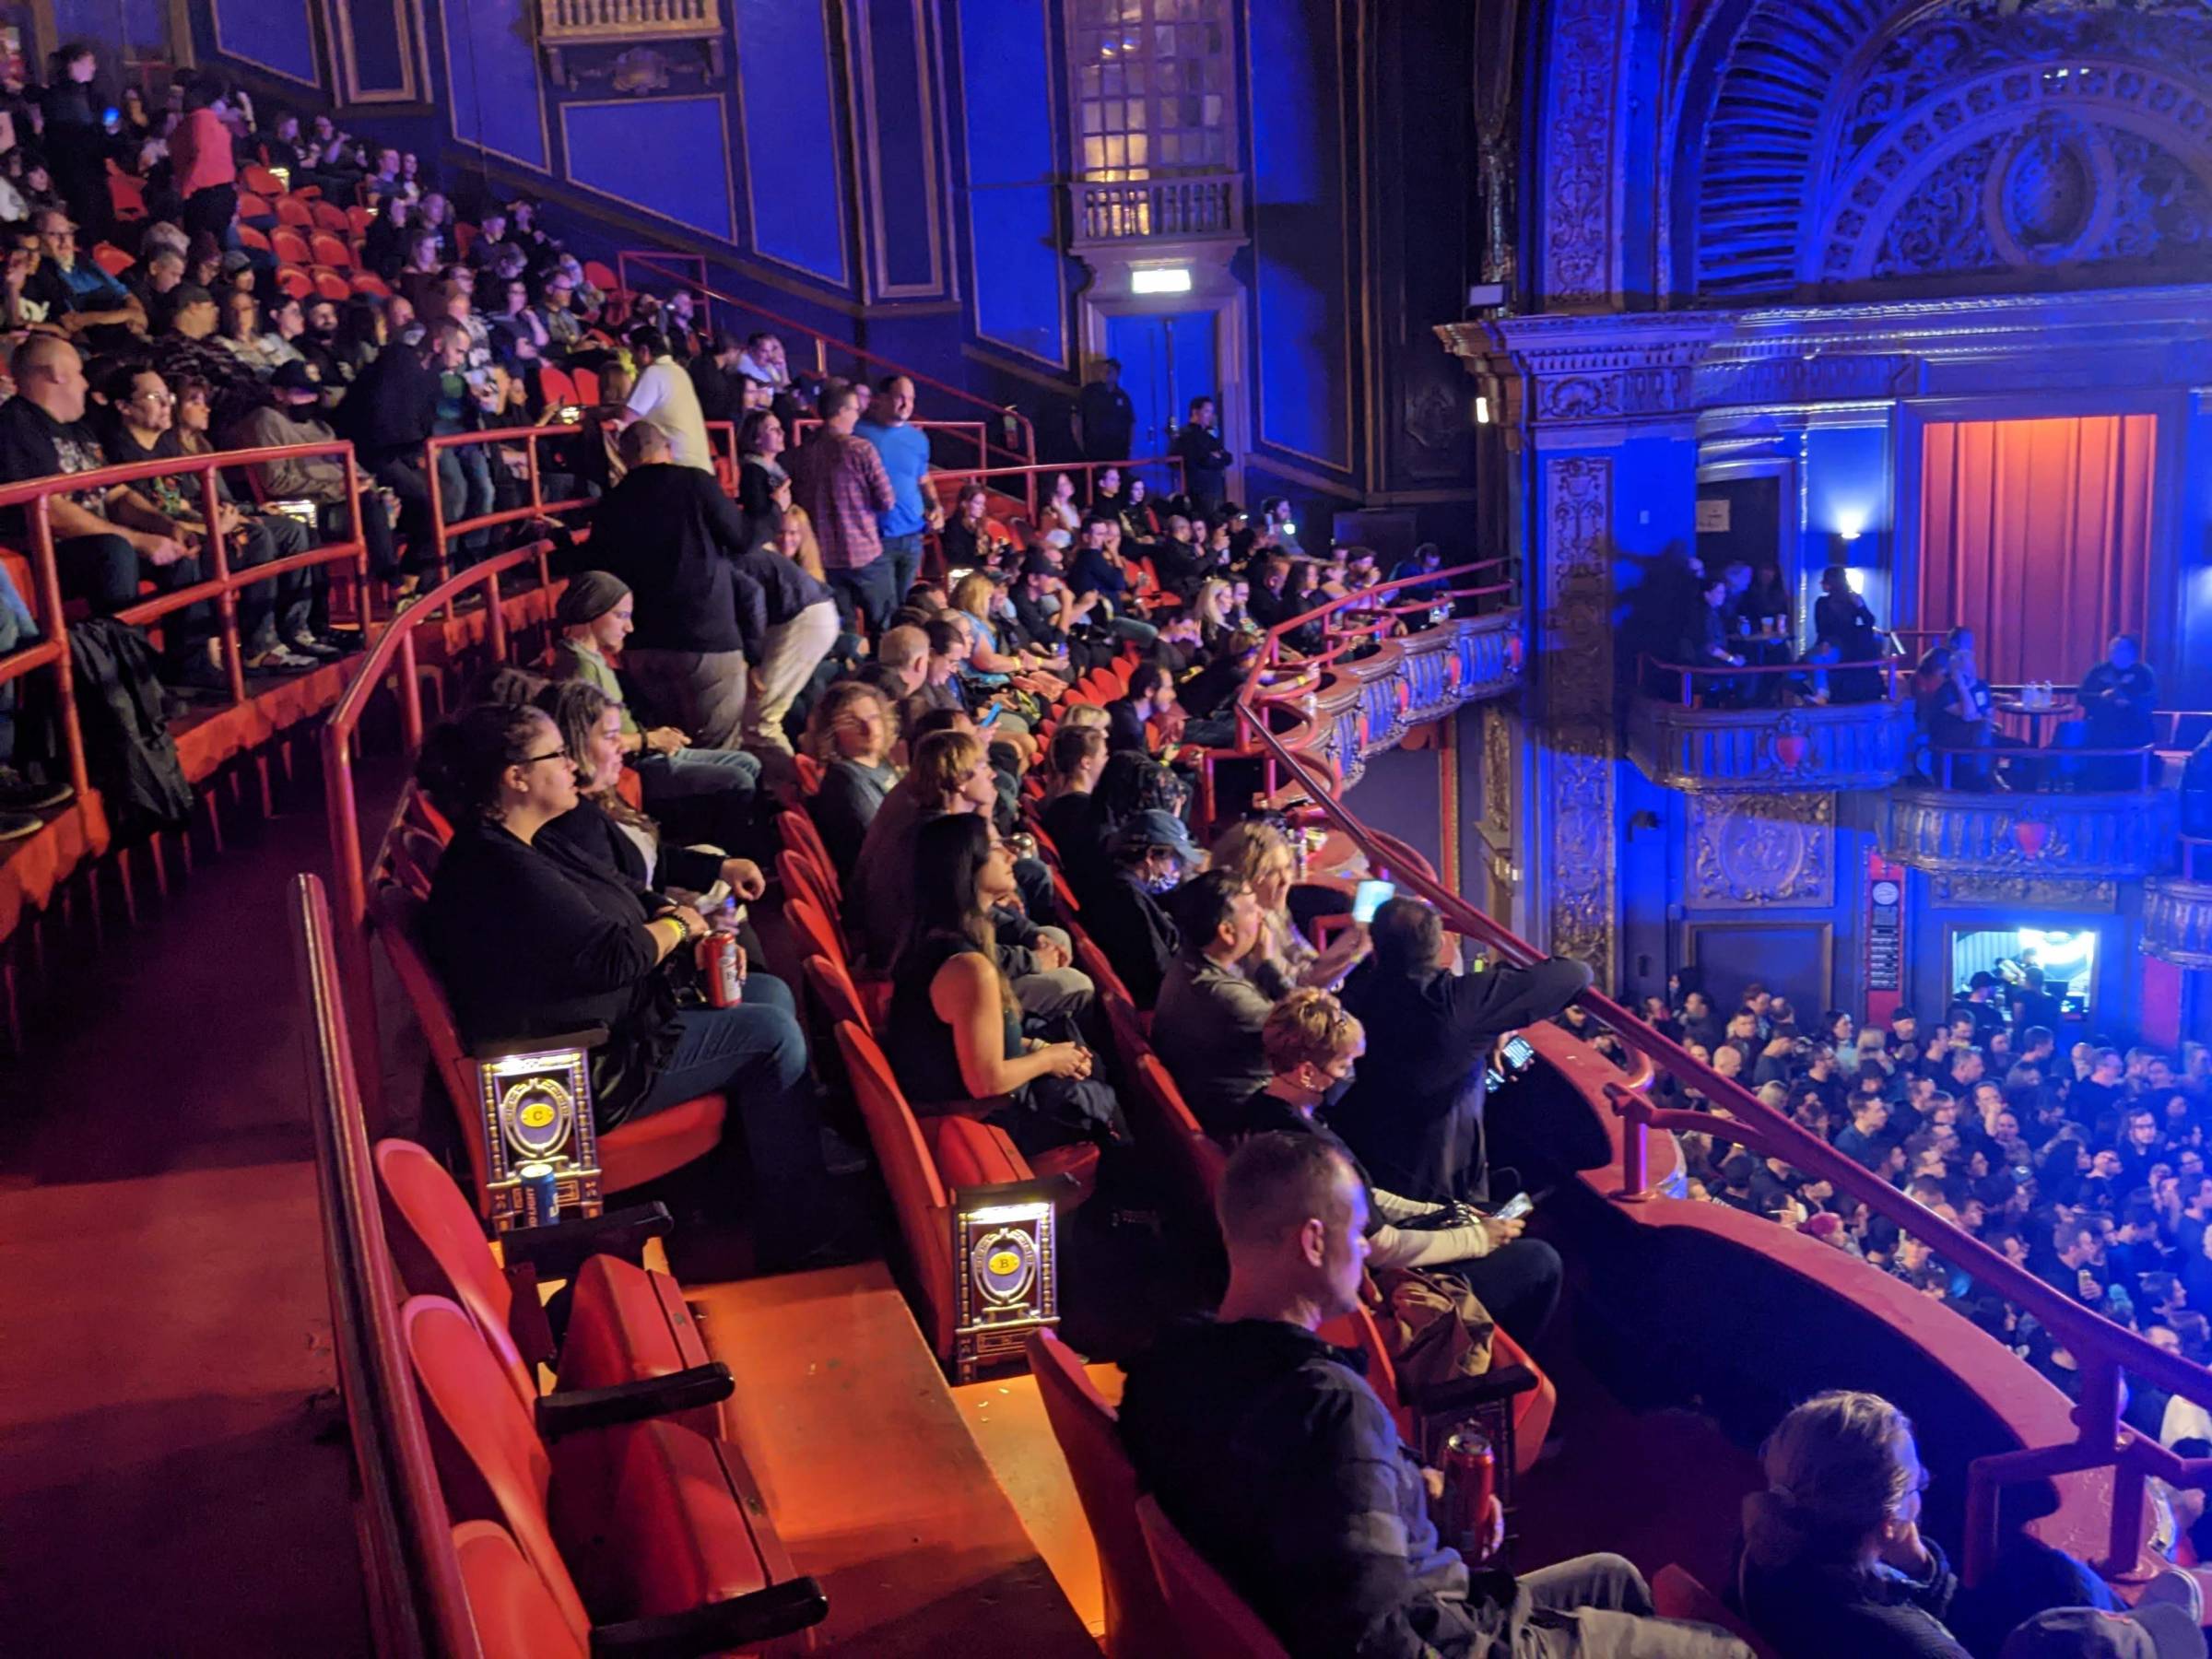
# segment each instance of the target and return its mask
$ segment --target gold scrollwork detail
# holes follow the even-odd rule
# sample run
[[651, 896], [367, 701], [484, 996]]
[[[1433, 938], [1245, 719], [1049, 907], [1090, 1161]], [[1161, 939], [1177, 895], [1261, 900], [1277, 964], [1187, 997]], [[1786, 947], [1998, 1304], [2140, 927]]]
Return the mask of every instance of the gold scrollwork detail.
[[1690, 873], [1690, 902], [1713, 907], [1829, 904], [1833, 900], [1835, 796], [1827, 793], [1700, 793], [1686, 797]]

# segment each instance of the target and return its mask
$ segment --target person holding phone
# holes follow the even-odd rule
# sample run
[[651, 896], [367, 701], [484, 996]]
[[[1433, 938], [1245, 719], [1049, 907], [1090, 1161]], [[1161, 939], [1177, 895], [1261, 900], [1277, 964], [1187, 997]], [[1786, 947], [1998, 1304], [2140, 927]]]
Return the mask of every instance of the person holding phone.
[[1365, 1231], [1369, 1268], [1447, 1268], [1465, 1280], [1491, 1316], [1524, 1347], [1539, 1337], [1556, 1307], [1563, 1277], [1563, 1263], [1551, 1244], [1523, 1236], [1531, 1206], [1524, 1195], [1489, 1218], [1482, 1218], [1463, 1205], [1432, 1205], [1376, 1187], [1355, 1154], [1325, 1122], [1324, 1102], [1347, 1086], [1367, 1046], [1362, 1024], [1326, 991], [1306, 988], [1292, 991], [1269, 1011], [1260, 1036], [1272, 1076], [1265, 1086], [1223, 1120], [1218, 1138], [1232, 1146], [1249, 1135], [1275, 1132], [1316, 1135], [1331, 1144], [1355, 1170], [1367, 1192], [1369, 1218]]

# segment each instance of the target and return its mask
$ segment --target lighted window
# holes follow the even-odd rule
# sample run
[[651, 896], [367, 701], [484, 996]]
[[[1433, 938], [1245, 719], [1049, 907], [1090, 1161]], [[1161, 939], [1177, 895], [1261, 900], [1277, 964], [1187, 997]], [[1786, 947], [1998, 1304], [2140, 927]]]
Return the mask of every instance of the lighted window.
[[1223, 171], [1234, 167], [1231, 57], [1232, 37], [1228, 0], [1073, 0], [1071, 39], [1074, 59], [1073, 89], [1079, 161], [1085, 175], [1102, 181], [1149, 177], [1157, 170]]

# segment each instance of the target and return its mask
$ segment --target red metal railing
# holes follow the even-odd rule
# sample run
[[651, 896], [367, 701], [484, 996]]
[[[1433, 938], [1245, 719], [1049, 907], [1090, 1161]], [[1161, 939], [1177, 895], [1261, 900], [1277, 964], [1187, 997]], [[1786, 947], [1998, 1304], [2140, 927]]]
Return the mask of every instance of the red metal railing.
[[1898, 669], [1903, 659], [1893, 655], [1860, 663], [1803, 661], [1787, 664], [1735, 666], [1677, 664], [1663, 661], [1650, 653], [1638, 655], [1639, 683], [1649, 689], [1665, 682], [1658, 677], [1677, 676], [1680, 680], [1679, 697], [1682, 707], [1696, 707], [1697, 681], [1728, 681], [1742, 677], [1792, 676], [1803, 678], [1817, 675], [1830, 677], [1854, 672], [1882, 672], [1887, 683], [1886, 699], [1869, 699], [1842, 706], [1862, 706], [1865, 701], [1897, 700], [1901, 697]]
[[[973, 449], [973, 469], [982, 469], [988, 465], [990, 445], [986, 423], [979, 420], [912, 419], [905, 423], [931, 436], [945, 435], [957, 445]], [[794, 422], [790, 441], [793, 448], [803, 442], [822, 424], [818, 417], [801, 417]], [[932, 473], [940, 471], [932, 460]]]
[[225, 467], [306, 458], [339, 458], [345, 465], [351, 518], [348, 536], [246, 570], [231, 571], [225, 536], [211, 532], [202, 539], [203, 580], [186, 587], [145, 597], [113, 613], [119, 621], [148, 625], [190, 606], [211, 602], [218, 607], [219, 645], [232, 705], [249, 701], [239, 631], [237, 595], [241, 589], [323, 564], [349, 566], [365, 627], [370, 608], [367, 553], [360, 535], [358, 484], [350, 444], [332, 442], [237, 451], [126, 465], [0, 487], [0, 506], [25, 509], [34, 594], [25, 595], [43, 638], [38, 643], [0, 657], [0, 684], [49, 666], [55, 671], [62, 735], [70, 780], [82, 797], [88, 786], [68, 641], [68, 625], [57, 564], [50, 503], [54, 496], [102, 489], [159, 477], [190, 475], [198, 478], [201, 523], [213, 527], [219, 520], [217, 473]]
[[[1145, 456], [1119, 462], [1079, 462], [985, 466], [964, 470], [935, 470], [932, 478], [939, 488], [980, 483], [996, 493], [1021, 498], [1033, 524], [1041, 508], [1037, 488], [1041, 479], [1066, 474], [1077, 486], [1074, 505], [1078, 513], [1088, 510], [1096, 494], [1097, 476], [1114, 469], [1127, 477], [1138, 468], [1160, 468], [1172, 487], [1153, 498], [1163, 507], [1166, 496], [1180, 493], [1183, 479], [1183, 464], [1180, 456]], [[1003, 480], [1016, 480], [1019, 488], [1007, 488]]]
[[740, 314], [775, 333], [800, 336], [813, 343], [814, 372], [824, 377], [832, 372], [831, 363], [848, 359], [856, 371], [848, 378], [873, 380], [890, 374], [902, 375], [940, 400], [980, 410], [1005, 436], [991, 445], [1015, 465], [1033, 462], [1038, 453], [1033, 422], [1011, 406], [1000, 406], [959, 387], [764, 308], [751, 301], [712, 288], [706, 280], [704, 262], [689, 256], [700, 266], [696, 275], [674, 267], [685, 259], [653, 251], [629, 251], [618, 253], [618, 272], [624, 289], [632, 289], [630, 270], [689, 289], [705, 301], [706, 322], [712, 323], [716, 305]]
[[[581, 496], [552, 502], [545, 501], [539, 444], [552, 440], [574, 440], [582, 429], [573, 424], [506, 428], [434, 436], [428, 441], [425, 469], [430, 502], [435, 571], [441, 582], [451, 573], [451, 544], [457, 538], [510, 525], [526, 524], [591, 505], [592, 497]], [[436, 459], [441, 453], [479, 446], [494, 449], [513, 443], [523, 446], [530, 500], [524, 504], [447, 524], [444, 518], [441, 487]], [[488, 458], [491, 465], [504, 465], [496, 455]]]
[[[2004, 1487], [2056, 1475], [2110, 1467], [2115, 1474], [2104, 1573], [2123, 1580], [2138, 1573], [2144, 1537], [2145, 1480], [2153, 1476], [2183, 1488], [2212, 1485], [2212, 1460], [2183, 1460], [2122, 1423], [2123, 1372], [2212, 1407], [2212, 1372], [2158, 1348], [2057, 1291], [1972, 1235], [1933, 1214], [1730, 1079], [1724, 1077], [1595, 988], [1582, 993], [1577, 1002], [1641, 1061], [1646, 1082], [1662, 1073], [1707, 1100], [1711, 1113], [1654, 1107], [1635, 1077], [1623, 1077], [1606, 1089], [1621, 1125], [1622, 1203], [1648, 1198], [1649, 1134], [1690, 1129], [1786, 1160], [1889, 1220], [1984, 1287], [2042, 1323], [2077, 1359], [2082, 1382], [2074, 1441], [1981, 1457], [1970, 1466], [1964, 1562], [1969, 1583], [1984, 1582], [2000, 1542], [1997, 1500]], [[1445, 924], [1511, 965], [1533, 965], [1541, 953], [1440, 883], [1418, 853], [1359, 821], [1300, 751], [1312, 733], [1275, 734], [1259, 707], [1264, 695], [1256, 672], [1238, 697], [1238, 710], [1257, 747], [1266, 750], [1319, 814], [1407, 889], [1435, 905]], [[1311, 618], [1311, 613], [1271, 629], [1273, 638]]]

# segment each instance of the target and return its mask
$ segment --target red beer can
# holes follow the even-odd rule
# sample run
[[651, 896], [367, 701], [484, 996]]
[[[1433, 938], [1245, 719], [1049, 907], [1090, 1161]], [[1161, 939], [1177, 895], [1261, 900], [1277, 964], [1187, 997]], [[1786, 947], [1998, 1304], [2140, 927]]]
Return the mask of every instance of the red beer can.
[[742, 1001], [742, 978], [739, 969], [740, 946], [735, 935], [716, 932], [700, 940], [697, 947], [697, 959], [710, 1004], [717, 1009], [739, 1006]]
[[1481, 1560], [1489, 1553], [1488, 1511], [1496, 1490], [1496, 1454], [1488, 1435], [1471, 1422], [1453, 1430], [1445, 1443], [1442, 1461], [1444, 1540], [1470, 1563]]

